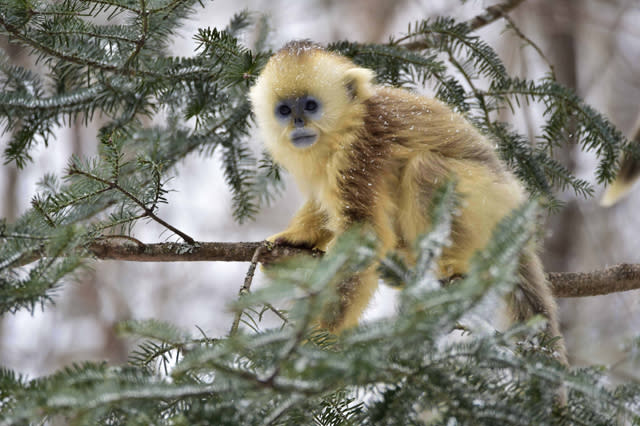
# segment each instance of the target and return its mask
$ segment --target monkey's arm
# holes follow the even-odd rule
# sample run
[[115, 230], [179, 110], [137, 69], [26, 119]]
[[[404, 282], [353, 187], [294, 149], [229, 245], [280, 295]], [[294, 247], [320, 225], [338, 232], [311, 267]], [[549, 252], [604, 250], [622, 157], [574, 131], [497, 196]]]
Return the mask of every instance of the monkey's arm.
[[286, 230], [285, 230], [266, 239], [271, 242], [279, 243], [308, 248], [316, 248], [324, 251], [329, 243], [333, 238], [333, 233], [327, 227], [328, 221], [328, 217], [315, 200], [308, 200], [300, 209], [293, 218]]

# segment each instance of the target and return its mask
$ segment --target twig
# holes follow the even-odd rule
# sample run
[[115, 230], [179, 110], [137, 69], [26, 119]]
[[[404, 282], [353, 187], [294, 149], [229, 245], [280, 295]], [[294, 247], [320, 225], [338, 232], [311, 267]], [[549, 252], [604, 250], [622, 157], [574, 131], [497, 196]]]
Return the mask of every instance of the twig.
[[[266, 245], [266, 242], [263, 242], [256, 248], [253, 255], [251, 259], [251, 263], [248, 270], [243, 284], [239, 291], [239, 297], [241, 298], [246, 294], [250, 293], [250, 289], [259, 257]], [[235, 316], [229, 335], [232, 336], [236, 334], [238, 329], [241, 318], [244, 312], [244, 309], [239, 309]]]
[[521, 4], [525, 0], [508, 0], [503, 3], [487, 7], [484, 12], [466, 22], [471, 30], [476, 30], [493, 22], [501, 18], [506, 14]]
[[284, 315], [278, 310], [269, 303], [265, 303], [265, 307], [271, 311], [282, 320], [284, 324], [283, 325], [288, 323], [288, 318]]
[[297, 404], [305, 398], [301, 395], [294, 394], [291, 398], [287, 399], [281, 404], [274, 409], [262, 422], [263, 425], [271, 425], [275, 423], [287, 410]]
[[141, 17], [142, 25], [141, 23], [142, 29], [140, 37], [135, 43], [135, 49], [127, 59], [125, 62], [125, 66], [132, 64], [135, 58], [140, 52], [146, 41], [148, 36], [149, 26], [149, 16], [150, 12], [147, 10], [146, 1], [144, 0], [139, 0], [140, 7], [140, 11], [139, 16]]
[[[147, 244], [120, 236], [110, 237], [106, 236], [96, 240], [86, 248], [91, 255], [99, 259], [147, 262], [224, 261], [250, 262], [257, 255], [257, 262], [268, 263], [299, 255], [314, 256], [322, 256], [322, 251], [278, 245], [256, 252], [259, 247], [263, 246], [264, 242], [242, 242], [232, 243], [210, 242], [197, 242], [193, 244], [177, 243], [155, 243]], [[640, 289], [640, 264], [621, 264], [599, 271], [576, 273], [572, 272], [550, 273], [546, 276], [556, 297], [586, 297]], [[36, 249], [11, 262], [8, 266], [15, 267], [28, 264], [44, 257], [44, 251]]]
[[503, 18], [508, 22], [509, 26], [508, 28], [515, 32], [516, 35], [521, 39], [528, 45], [532, 47], [543, 61], [549, 67], [551, 74], [553, 80], [556, 80], [556, 77], [554, 65], [551, 62], [546, 56], [540, 47], [532, 40], [522, 32], [511, 18], [507, 15], [503, 15]]
[[98, 176], [86, 172], [75, 167], [72, 167], [69, 171], [69, 175], [78, 174], [106, 185], [106, 189], [113, 189], [118, 191], [134, 202], [136, 204], [144, 211], [145, 215], [181, 237], [186, 242], [193, 245], [196, 241], [190, 236], [174, 227], [159, 217], [138, 198], [120, 185], [117, 181], [111, 182]]

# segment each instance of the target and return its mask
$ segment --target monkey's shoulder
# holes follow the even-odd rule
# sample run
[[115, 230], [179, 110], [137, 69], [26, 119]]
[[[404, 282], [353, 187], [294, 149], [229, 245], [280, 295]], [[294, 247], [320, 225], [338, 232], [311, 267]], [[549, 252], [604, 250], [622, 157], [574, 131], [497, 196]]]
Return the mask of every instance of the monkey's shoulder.
[[502, 172], [503, 168], [494, 149], [494, 144], [461, 114], [454, 111], [446, 104], [438, 100], [403, 89], [376, 85], [375, 95], [367, 100], [367, 114], [364, 120], [364, 137], [360, 144], [374, 147], [373, 151], [389, 153], [394, 156], [410, 157], [419, 152], [426, 152], [450, 159], [475, 161], [488, 165], [491, 169]]
[[410, 120], [415, 121], [425, 119], [444, 117], [451, 119], [452, 115], [457, 120], [464, 119], [461, 115], [456, 113], [448, 106], [437, 99], [427, 96], [402, 88], [397, 88], [385, 86], [375, 86], [374, 94], [366, 102], [368, 107], [375, 110], [384, 118]]

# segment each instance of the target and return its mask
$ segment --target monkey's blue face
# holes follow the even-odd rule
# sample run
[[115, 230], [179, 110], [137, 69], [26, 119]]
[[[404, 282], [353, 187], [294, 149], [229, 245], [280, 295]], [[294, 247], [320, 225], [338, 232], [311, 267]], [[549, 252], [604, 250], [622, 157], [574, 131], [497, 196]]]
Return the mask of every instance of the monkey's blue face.
[[307, 95], [299, 97], [284, 99], [277, 103], [275, 109], [274, 113], [278, 121], [284, 126], [292, 126], [289, 136], [293, 145], [299, 148], [304, 148], [312, 145], [318, 140], [318, 131], [308, 125], [313, 121], [318, 120], [322, 115], [322, 106], [320, 101], [311, 95]]

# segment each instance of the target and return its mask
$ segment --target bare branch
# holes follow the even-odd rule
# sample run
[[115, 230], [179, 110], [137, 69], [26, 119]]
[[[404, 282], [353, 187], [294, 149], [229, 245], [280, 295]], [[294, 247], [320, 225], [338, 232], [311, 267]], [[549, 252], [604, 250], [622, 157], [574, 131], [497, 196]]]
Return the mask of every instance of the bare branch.
[[[113, 259], [139, 261], [234, 261], [250, 262], [263, 242], [217, 243], [201, 242], [193, 245], [174, 243], [166, 243], [146, 244], [124, 240], [114, 244], [114, 240], [102, 239], [93, 244], [90, 249], [96, 257], [103, 259]], [[604, 270], [585, 273], [549, 273], [547, 276], [556, 297], [583, 297], [601, 295], [631, 290], [640, 289], [640, 264], [621, 264]], [[269, 263], [276, 260], [297, 255], [305, 255], [320, 256], [320, 251], [278, 245], [259, 252], [258, 261], [264, 263]]]
[[[239, 292], [239, 297], [249, 293], [253, 278], [260, 254], [266, 246], [267, 243], [263, 242], [256, 249], [251, 259], [251, 263], [247, 273], [243, 284]], [[244, 309], [239, 309], [236, 314], [230, 331], [229, 335], [232, 336], [236, 334], [240, 323], [241, 318], [244, 312]]]
[[[487, 7], [482, 13], [467, 21], [466, 23], [470, 30], [474, 31], [494, 22], [499, 19], [507, 16], [505, 15], [525, 1], [523, 0], [507, 0], [502, 3]], [[408, 35], [406, 36], [395, 40], [394, 44], [399, 45], [409, 50], [420, 50], [432, 47], [426, 40], [421, 40], [404, 43], [412, 37]]]
[[556, 81], [556, 75], [554, 66], [550, 60], [546, 56], [540, 47], [531, 39], [523, 33], [511, 18], [507, 15], [503, 15], [503, 18], [509, 23], [508, 28], [514, 32], [520, 39], [524, 41], [527, 45], [532, 47], [550, 70], [552, 79]]
[[[231, 261], [250, 262], [257, 249], [265, 242], [240, 242], [234, 243], [212, 242], [197, 242], [193, 244], [179, 243], [156, 243], [146, 244], [128, 239], [105, 237], [91, 244], [89, 250], [96, 258], [108, 260], [121, 260], [143, 262], [223, 261]], [[259, 263], [271, 263], [279, 259], [304, 254], [318, 256], [320, 252], [306, 249], [277, 245], [260, 251], [258, 258]]]
[[525, 0], [508, 0], [502, 3], [487, 7], [483, 13], [467, 21], [468, 26], [474, 31], [499, 19], [521, 4]]
[[[322, 256], [322, 251], [279, 245], [267, 245], [263, 242], [241, 242], [233, 243], [211, 242], [198, 242], [191, 244], [170, 242], [145, 244], [131, 237], [119, 236], [99, 238], [88, 247], [88, 251], [97, 259], [145, 262], [235, 261], [240, 262], [252, 262], [258, 248], [264, 246], [257, 254], [256, 260], [261, 263], [270, 263], [290, 257], [299, 255]], [[640, 264], [620, 264], [603, 270], [580, 273], [568, 272], [547, 274], [547, 278], [556, 297], [584, 297], [608, 294], [631, 290], [640, 289]], [[34, 251], [13, 262], [11, 266], [24, 265], [42, 258], [44, 254]]]
[[640, 265], [636, 264], [620, 264], [602, 270], [590, 272], [578, 273], [574, 272], [556, 273], [548, 273], [547, 276], [556, 297], [577, 297], [594, 296], [608, 294], [636, 289], [640, 289]]

